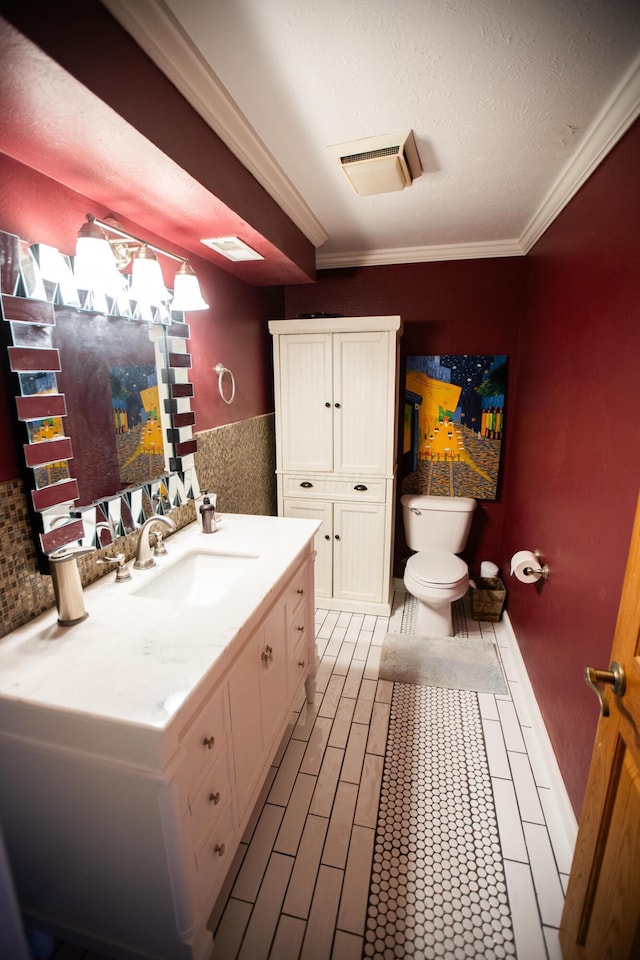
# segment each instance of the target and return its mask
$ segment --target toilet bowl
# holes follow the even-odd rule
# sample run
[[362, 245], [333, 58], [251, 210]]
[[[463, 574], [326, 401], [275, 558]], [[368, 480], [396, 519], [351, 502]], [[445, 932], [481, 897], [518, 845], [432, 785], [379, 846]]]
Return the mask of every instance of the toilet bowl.
[[415, 628], [416, 633], [428, 636], [453, 636], [451, 604], [465, 595], [468, 588], [468, 569], [466, 564], [456, 555], [440, 550], [428, 550], [417, 553], [410, 557], [405, 568], [404, 581], [406, 588], [418, 601]]
[[464, 596], [468, 588], [468, 569], [466, 564], [457, 554], [465, 547], [476, 502], [473, 498], [463, 498], [411, 495], [401, 496], [406, 541], [409, 548], [418, 551], [407, 560], [404, 577], [405, 588], [418, 600], [415, 633], [428, 636], [453, 636], [451, 604]]

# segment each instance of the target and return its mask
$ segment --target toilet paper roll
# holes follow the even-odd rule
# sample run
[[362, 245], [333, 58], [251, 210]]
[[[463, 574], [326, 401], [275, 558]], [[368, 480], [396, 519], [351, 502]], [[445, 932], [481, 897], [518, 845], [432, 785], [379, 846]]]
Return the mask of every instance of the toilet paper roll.
[[483, 578], [496, 578], [499, 574], [499, 570], [498, 566], [494, 563], [489, 561], [482, 561], [480, 567], [480, 576]]
[[540, 568], [540, 562], [532, 551], [522, 550], [513, 555], [511, 562], [511, 574], [516, 576], [519, 581], [523, 583], [534, 583], [538, 581], [539, 575], [530, 571], [538, 571]]

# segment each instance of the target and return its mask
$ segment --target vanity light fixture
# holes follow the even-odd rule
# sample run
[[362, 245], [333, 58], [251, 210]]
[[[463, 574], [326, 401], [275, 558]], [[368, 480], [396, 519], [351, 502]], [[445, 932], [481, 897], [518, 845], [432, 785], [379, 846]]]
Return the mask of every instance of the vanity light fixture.
[[125, 282], [119, 273], [105, 232], [91, 215], [87, 215], [87, 220], [78, 232], [74, 265], [74, 279], [78, 289], [90, 291], [94, 298], [107, 295], [116, 298], [122, 291]]
[[[145, 241], [127, 232], [116, 222], [98, 220], [91, 214], [87, 214], [86, 221], [80, 229], [76, 247], [75, 270], [76, 282], [81, 289], [95, 290], [113, 297], [122, 294], [124, 279], [119, 272], [132, 261], [132, 278], [128, 296], [142, 304], [154, 306], [167, 305], [172, 298], [172, 294], [166, 289], [156, 252], [180, 262], [175, 279], [175, 295], [170, 309], [174, 312], [197, 311], [207, 309], [208, 305], [202, 295], [197, 277], [188, 260]], [[111, 279], [108, 286], [100, 279], [103, 274]], [[119, 241], [109, 240], [106, 232], [118, 237]]]

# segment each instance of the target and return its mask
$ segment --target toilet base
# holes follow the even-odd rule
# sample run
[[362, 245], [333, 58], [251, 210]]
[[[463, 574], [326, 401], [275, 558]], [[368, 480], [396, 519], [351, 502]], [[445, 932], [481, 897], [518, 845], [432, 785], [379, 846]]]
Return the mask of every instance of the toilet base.
[[451, 603], [446, 603], [435, 606], [430, 606], [417, 598], [417, 609], [415, 625], [415, 633], [422, 636], [439, 637], [453, 637], [453, 631]]

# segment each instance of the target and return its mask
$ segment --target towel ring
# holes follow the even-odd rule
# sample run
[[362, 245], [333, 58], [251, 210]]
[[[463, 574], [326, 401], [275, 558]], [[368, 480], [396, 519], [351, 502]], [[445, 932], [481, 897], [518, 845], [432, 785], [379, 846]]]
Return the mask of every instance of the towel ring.
[[[220, 394], [224, 402], [229, 405], [233, 403], [235, 396], [235, 379], [233, 373], [221, 363], [218, 363], [214, 369], [214, 370], [218, 375], [218, 386]], [[229, 377], [231, 382], [231, 392], [229, 398], [226, 397], [223, 390], [223, 378], [226, 373]]]

